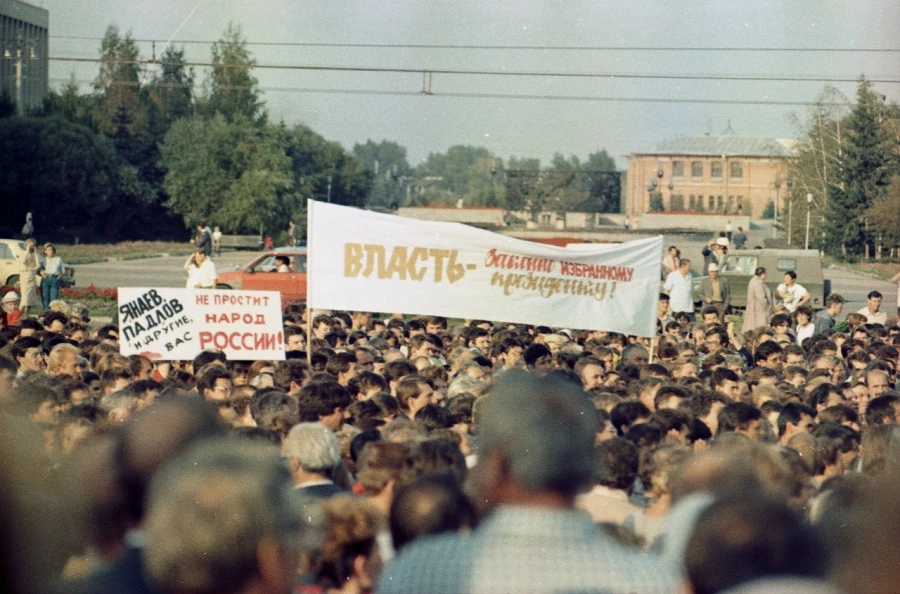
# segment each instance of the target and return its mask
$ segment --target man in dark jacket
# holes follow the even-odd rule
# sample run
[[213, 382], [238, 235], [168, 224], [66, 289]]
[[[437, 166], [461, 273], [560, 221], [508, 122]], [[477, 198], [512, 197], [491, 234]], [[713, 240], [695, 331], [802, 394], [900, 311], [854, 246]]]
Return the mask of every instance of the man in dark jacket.
[[205, 220], [201, 220], [197, 226], [197, 235], [193, 241], [197, 250], [202, 249], [206, 256], [210, 257], [212, 253], [212, 235]]

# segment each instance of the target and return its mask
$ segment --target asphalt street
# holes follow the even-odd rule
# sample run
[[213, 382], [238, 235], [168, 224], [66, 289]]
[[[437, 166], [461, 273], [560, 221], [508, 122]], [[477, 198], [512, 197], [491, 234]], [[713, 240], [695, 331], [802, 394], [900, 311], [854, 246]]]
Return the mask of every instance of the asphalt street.
[[[186, 256], [171, 257], [167, 256], [143, 259], [76, 265], [76, 282], [78, 287], [84, 287], [90, 284], [100, 287], [183, 287], [186, 279], [183, 269]], [[890, 313], [896, 312], [892, 308], [897, 302], [897, 286], [885, 281], [861, 275], [840, 267], [832, 267], [824, 270], [824, 277], [832, 281], [832, 292], [839, 293], [847, 299], [841, 319], [849, 312], [857, 311], [866, 305], [866, 295], [873, 289], [879, 290], [884, 296], [884, 309]], [[703, 263], [701, 252], [706, 240], [713, 234], [664, 235], [665, 246], [676, 245], [684, 256], [697, 263]], [[224, 252], [213, 260], [219, 269], [247, 264], [255, 258], [258, 253], [249, 251]], [[770, 236], [771, 230], [764, 229], [750, 231], [748, 246], [761, 245], [764, 237]], [[637, 233], [633, 238], [649, 236]], [[615, 239], [622, 239], [617, 235]]]

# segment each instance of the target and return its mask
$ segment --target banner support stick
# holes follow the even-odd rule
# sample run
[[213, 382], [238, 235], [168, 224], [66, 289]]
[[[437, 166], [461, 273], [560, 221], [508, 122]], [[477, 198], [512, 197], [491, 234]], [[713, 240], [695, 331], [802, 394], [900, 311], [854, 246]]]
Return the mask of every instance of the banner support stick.
[[310, 272], [310, 267], [309, 246], [314, 244], [311, 240], [313, 227], [312, 222], [312, 214], [313, 210], [312, 206], [313, 200], [307, 200], [307, 258], [306, 262], [307, 278], [307, 287], [306, 314], [307, 318], [306, 331], [306, 340], [307, 362], [310, 368], [310, 373], [312, 369], [311, 360], [312, 349], [311, 346], [312, 336], [313, 311], [309, 298], [311, 294], [310, 287], [312, 282], [313, 276]]

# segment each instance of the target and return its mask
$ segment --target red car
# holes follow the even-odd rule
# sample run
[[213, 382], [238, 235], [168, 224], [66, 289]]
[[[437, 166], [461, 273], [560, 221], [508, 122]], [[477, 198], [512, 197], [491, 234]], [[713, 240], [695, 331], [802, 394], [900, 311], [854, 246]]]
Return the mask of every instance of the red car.
[[[218, 272], [218, 289], [253, 290], [277, 291], [281, 293], [283, 302], [307, 299], [307, 280], [306, 267], [307, 253], [305, 248], [278, 248], [259, 255], [247, 265], [233, 269], [226, 269]], [[277, 258], [287, 260], [287, 270], [279, 272]]]

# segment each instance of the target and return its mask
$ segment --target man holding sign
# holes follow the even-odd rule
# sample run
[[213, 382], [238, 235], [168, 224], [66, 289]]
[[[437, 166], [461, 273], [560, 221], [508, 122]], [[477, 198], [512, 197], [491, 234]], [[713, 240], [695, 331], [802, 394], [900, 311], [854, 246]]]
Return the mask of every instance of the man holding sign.
[[646, 337], [654, 336], [662, 251], [662, 236], [615, 245], [599, 245], [577, 250], [533, 243], [458, 224], [423, 221], [309, 201], [308, 304], [310, 308], [375, 311], [498, 320], [573, 328], [599, 329]]

